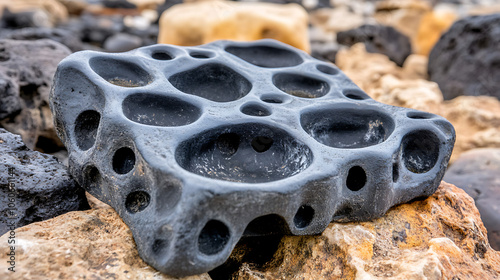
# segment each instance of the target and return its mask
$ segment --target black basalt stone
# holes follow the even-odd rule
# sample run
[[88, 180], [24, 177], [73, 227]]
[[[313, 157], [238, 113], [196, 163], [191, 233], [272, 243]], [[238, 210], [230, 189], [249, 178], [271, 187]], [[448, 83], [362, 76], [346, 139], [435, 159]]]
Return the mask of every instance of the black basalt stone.
[[394, 61], [397, 65], [402, 66], [407, 57], [412, 53], [411, 47], [411, 43], [408, 37], [390, 26], [380, 25], [363, 25], [357, 28], [337, 33], [337, 41], [339, 44], [351, 46], [361, 42], [365, 44], [367, 52], [376, 53], [380, 53], [388, 56], [390, 60]]
[[493, 96], [500, 99], [500, 58], [500, 14], [491, 14], [493, 15], [475, 16], [465, 18], [454, 23], [447, 32], [443, 34], [432, 50], [429, 56], [428, 70], [429, 78], [438, 84], [443, 94], [444, 100], [449, 100], [459, 96], [477, 96], [482, 95]]
[[35, 222], [46, 220], [71, 211], [90, 209], [84, 191], [71, 177], [66, 167], [57, 161], [55, 157], [28, 149], [22, 141], [20, 136], [8, 132], [0, 128], [0, 235], [19, 227]]
[[198, 47], [155, 45], [120, 54], [105, 54], [91, 51], [75, 53], [59, 64], [51, 93], [51, 105], [60, 137], [68, 148], [71, 173], [90, 193], [114, 207], [131, 229], [141, 257], [160, 271], [177, 277], [206, 272], [224, 263], [241, 237], [275, 234], [311, 235], [321, 233], [331, 221], [366, 221], [383, 215], [391, 207], [418, 197], [432, 194], [437, 188], [444, 172], [454, 144], [455, 134], [451, 124], [440, 116], [378, 103], [362, 91], [335, 66], [315, 59], [301, 51], [273, 40], [263, 40], [254, 42], [219, 41]]

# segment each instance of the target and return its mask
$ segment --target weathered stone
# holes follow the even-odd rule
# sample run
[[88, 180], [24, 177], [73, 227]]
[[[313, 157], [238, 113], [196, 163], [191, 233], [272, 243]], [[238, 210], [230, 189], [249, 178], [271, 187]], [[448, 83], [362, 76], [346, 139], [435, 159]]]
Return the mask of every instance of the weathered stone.
[[[21, 41], [4, 39], [0, 41], [1, 56], [0, 63], [0, 72], [7, 89], [11, 90], [9, 96], [11, 101], [5, 100], [9, 102], [17, 102], [22, 108], [20, 112], [12, 109], [6, 118], [0, 120], [0, 125], [13, 133], [22, 135], [23, 140], [30, 149], [36, 148], [48, 152], [56, 151], [63, 146], [56, 134], [49, 106], [49, 91], [57, 64], [65, 57], [71, 53], [65, 46], [51, 40]], [[0, 108], [4, 107], [2, 98]], [[17, 101], [12, 98], [14, 93]]]
[[1, 39], [26, 40], [32, 40], [49, 39], [55, 41], [64, 45], [70, 49], [73, 52], [79, 51], [83, 49], [82, 41], [74, 34], [68, 30], [57, 28], [48, 28], [40, 27], [38, 28], [25, 28], [13, 30], [8, 32], [4, 32], [0, 36]]
[[371, 53], [380, 53], [388, 56], [390, 60], [394, 61], [398, 66], [402, 66], [406, 58], [412, 53], [410, 39], [392, 27], [380, 25], [366, 25], [366, 24], [357, 28], [337, 33], [337, 42], [340, 44], [346, 45], [350, 47], [357, 43], [364, 43], [366, 50]]
[[125, 33], [117, 33], [107, 38], [103, 46], [106, 51], [113, 52], [123, 52], [132, 50], [142, 46], [142, 41], [140, 37], [132, 35]]
[[498, 279], [500, 275], [500, 253], [491, 248], [486, 237], [486, 231], [472, 199], [463, 191], [452, 185], [443, 182], [435, 194], [424, 200], [419, 200], [393, 208], [383, 217], [372, 222], [358, 223], [333, 223], [319, 236], [289, 236], [283, 238], [271, 261], [262, 264], [244, 263], [234, 275], [234, 279], [264, 279], [268, 280], [281, 279], [454, 279]]
[[500, 148], [487, 148], [485, 149], [476, 149], [463, 153], [448, 170], [445, 175], [444, 179], [448, 182], [452, 183], [466, 191], [469, 195], [473, 197], [475, 204], [479, 211], [483, 222], [488, 232], [489, 241], [493, 249], [500, 250]]
[[498, 78], [500, 75], [500, 51], [497, 47], [500, 43], [500, 14], [493, 14], [493, 15], [470, 17], [457, 21], [440, 39], [431, 52], [429, 58], [428, 70], [430, 79], [438, 83], [445, 99], [448, 100], [462, 95], [473, 96], [483, 95], [492, 96], [500, 99], [500, 81]]
[[60, 136], [69, 151], [69, 164], [72, 174], [93, 195], [112, 206], [131, 228], [141, 256], [158, 270], [176, 276], [205, 272], [223, 263], [242, 236], [263, 235], [270, 231], [300, 235], [319, 234], [332, 221], [368, 220], [383, 215], [391, 206], [433, 193], [438, 186], [453, 146], [454, 128], [444, 119], [428, 113], [385, 105], [372, 100], [333, 65], [313, 59], [304, 52], [272, 39], [254, 42], [219, 41], [204, 46], [190, 47], [156, 45], [121, 54], [86, 52], [75, 53], [59, 64], [51, 96], [51, 103]]
[[[172, 280], [177, 279], [162, 274], [142, 261], [139, 256], [130, 230], [123, 222], [113, 209], [96, 209], [68, 213], [46, 221], [35, 223], [15, 230], [15, 272], [8, 271], [10, 247], [3, 245], [8, 243], [9, 232], [0, 238], [0, 278], [4, 280], [59, 279], [141, 279]], [[184, 278], [184, 280], [211, 280], [207, 274]]]
[[59, 163], [54, 157], [30, 150], [26, 147], [19, 136], [10, 133], [3, 129], [0, 129], [0, 223], [0, 234], [31, 223], [52, 218], [70, 211], [88, 209], [88, 206], [84, 190], [79, 187], [69, 175], [66, 167]]
[[423, 61], [416, 63], [411, 63], [412, 55], [402, 69], [398, 67], [384, 55], [367, 53], [362, 44], [357, 44], [350, 49], [339, 51], [336, 58], [336, 64], [358, 85], [377, 101], [393, 105], [423, 110], [443, 116], [453, 124], [457, 134], [457, 139], [452, 156], [450, 160], [452, 162], [462, 153], [471, 149], [489, 147], [500, 147], [500, 133], [498, 128], [500, 124], [500, 101], [493, 97], [481, 96], [477, 97], [463, 96], [444, 102], [436, 83], [427, 81], [421, 70]]
[[[23, 26], [17, 26], [20, 27], [52, 27], [67, 20], [68, 16], [68, 13], [64, 5], [56, 0], [14, 0], [16, 1], [8, 0], [0, 0], [0, 16], [2, 16], [2, 12], [5, 8], [11, 13], [17, 14], [28, 13], [33, 13], [37, 14], [38, 19], [34, 18], [31, 19], [38, 20], [43, 20], [44, 24], [42, 25], [37, 25], [34, 21], [35, 25]], [[51, 26], [46, 26], [45, 23], [46, 23]]]
[[308, 15], [302, 7], [296, 4], [281, 5], [277, 4], [222, 1], [209, 1], [205, 2], [186, 3], [174, 6], [163, 13], [160, 19], [160, 28], [158, 43], [188, 46], [200, 45], [217, 40], [226, 39], [240, 41], [250, 41], [268, 38], [275, 39], [308, 52], [310, 51], [310, 47], [307, 33]]
[[81, 39], [84, 43], [88, 43], [100, 47], [102, 47], [107, 38], [115, 34], [123, 31], [125, 27], [123, 20], [123, 16], [119, 15], [95, 15], [88, 13], [84, 13], [79, 18], [68, 21], [62, 28], [66, 29], [72, 32]]

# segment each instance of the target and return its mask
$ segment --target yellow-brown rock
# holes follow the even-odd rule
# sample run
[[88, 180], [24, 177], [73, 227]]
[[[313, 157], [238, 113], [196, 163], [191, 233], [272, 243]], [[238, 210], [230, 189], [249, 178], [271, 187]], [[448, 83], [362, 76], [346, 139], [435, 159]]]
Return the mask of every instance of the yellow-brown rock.
[[428, 1], [414, 0], [384, 0], [376, 3], [376, 11], [374, 17], [380, 24], [388, 25], [393, 27], [404, 34], [409, 37], [412, 42], [414, 49], [415, 47], [414, 43], [417, 36], [422, 17], [427, 13], [431, 11], [431, 7]]
[[9, 11], [14, 13], [30, 11], [36, 11], [43, 12], [49, 20], [53, 26], [59, 23], [66, 21], [68, 17], [68, 12], [65, 6], [56, 0], [0, 0], [0, 17], [2, 12], [6, 7]]
[[160, 19], [160, 27], [158, 43], [190, 46], [203, 44], [222, 39], [241, 41], [249, 41], [267, 38], [275, 39], [303, 50], [309, 53], [310, 49], [307, 31], [308, 21], [307, 12], [300, 6], [296, 4], [289, 4], [283, 5], [267, 3], [238, 2], [224, 1], [209, 1], [205, 2], [185, 3], [174, 6], [164, 12]]
[[342, 70], [359, 86], [373, 98], [382, 103], [426, 111], [440, 115], [448, 119], [456, 129], [456, 141], [454, 150], [450, 161], [452, 162], [462, 153], [471, 149], [487, 147], [496, 148], [500, 147], [500, 101], [492, 97], [478, 96], [462, 96], [449, 101], [444, 101], [441, 93], [436, 83], [425, 80], [426, 76], [424, 69], [425, 59], [421, 56], [410, 56], [411, 60], [406, 62], [402, 69], [384, 55], [366, 52], [363, 44], [357, 44], [349, 49], [339, 51], [336, 57], [337, 66]]
[[283, 238], [272, 261], [261, 266], [247, 263], [240, 267], [236, 279], [268, 280], [279, 279], [398, 279], [500, 279], [500, 252], [493, 250], [487, 241], [485, 229], [472, 199], [462, 190], [452, 185], [443, 182], [435, 194], [424, 200], [420, 200], [394, 207], [383, 217], [372, 222], [356, 223], [333, 223], [319, 236], [292, 236]]
[[[114, 210], [108, 208], [76, 212], [71, 212], [53, 219], [35, 223], [15, 230], [15, 272], [9, 271], [8, 254], [11, 250], [7, 245], [7, 239], [11, 233], [7, 233], [0, 238], [0, 279], [4, 280], [89, 279], [151, 279], [160, 280], [175, 279], [160, 273], [142, 261], [138, 254], [131, 232]], [[207, 280], [211, 278], [206, 274], [198, 276], [188, 277], [184, 280]]]
[[423, 15], [420, 22], [416, 39], [414, 43], [415, 49], [415, 53], [423, 55], [428, 56], [433, 47], [439, 39], [442, 34], [450, 27], [457, 18], [457, 15], [451, 12], [444, 11], [440, 12], [431, 11]]

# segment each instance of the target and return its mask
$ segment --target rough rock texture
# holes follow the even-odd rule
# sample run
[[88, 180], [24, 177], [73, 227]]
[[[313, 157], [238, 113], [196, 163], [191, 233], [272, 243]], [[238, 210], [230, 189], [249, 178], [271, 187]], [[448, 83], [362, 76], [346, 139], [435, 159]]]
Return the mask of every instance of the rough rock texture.
[[364, 43], [367, 51], [371, 53], [380, 53], [388, 56], [390, 60], [394, 61], [398, 66], [402, 66], [405, 60], [412, 52], [409, 38], [396, 30], [393, 27], [381, 25], [363, 25], [357, 28], [337, 33], [337, 42], [344, 45], [351, 46], [357, 43]]
[[[36, 223], [15, 230], [16, 260], [15, 273], [8, 271], [9, 263], [7, 264], [9, 249], [6, 245], [9, 232], [0, 238], [0, 279], [6, 280], [53, 279], [151, 279], [160, 280], [175, 279], [162, 274], [143, 262], [137, 252], [131, 232], [113, 209], [95, 209], [68, 213], [50, 220]], [[211, 278], [206, 274], [184, 278], [184, 280], [207, 280]]]
[[462, 154], [448, 170], [445, 175], [444, 179], [449, 182], [452, 183], [466, 191], [475, 201], [476, 206], [481, 214], [482, 220], [488, 232], [489, 241], [493, 249], [500, 250], [500, 148], [486, 148], [484, 149], [474, 149]]
[[61, 23], [67, 20], [68, 16], [67, 10], [63, 4], [56, 0], [0, 0], [0, 17], [4, 9], [8, 9], [8, 11], [12, 13], [16, 13], [37, 12], [37, 15], [39, 22], [48, 23], [41, 26], [39, 25], [32, 26], [47, 27], [53, 27], [57, 24]]
[[63, 146], [56, 134], [48, 102], [50, 87], [58, 62], [71, 53], [68, 48], [54, 41], [45, 39], [34, 41], [20, 41], [4, 39], [0, 41], [0, 88], [5, 89], [0, 95], [0, 125], [13, 133], [20, 134], [28, 147], [32, 149], [36, 148], [48, 152], [53, 152]]
[[53, 40], [66, 46], [73, 52], [79, 51], [83, 49], [82, 43], [78, 37], [70, 31], [58, 28], [49, 28], [41, 27], [37, 28], [33, 27], [34, 28], [27, 28], [17, 29], [7, 32], [3, 32], [0, 36], [0, 38], [4, 39], [25, 40], [33, 40], [48, 39]]
[[455, 146], [450, 162], [452, 162], [462, 153], [473, 148], [500, 147], [500, 101], [493, 97], [482, 96], [478, 97], [468, 96], [459, 97], [449, 101], [444, 101], [436, 83], [425, 80], [425, 76], [422, 72], [423, 57], [411, 55], [402, 69], [384, 55], [367, 53], [362, 44], [358, 44], [347, 50], [340, 50], [336, 58], [336, 63], [351, 79], [371, 96], [378, 101], [396, 106], [400, 106], [422, 110], [441, 115], [449, 120], [453, 125], [457, 134]]
[[415, 48], [415, 53], [423, 55], [428, 56], [431, 50], [441, 36], [453, 23], [457, 19], [457, 15], [454, 13], [446, 11], [430, 11], [423, 15], [418, 28], [418, 32], [414, 42]]
[[[249, 41], [267, 38], [275, 39], [303, 50], [309, 53], [310, 47], [307, 32], [308, 16], [305, 10], [300, 6], [296, 4], [281, 5], [277, 4], [221, 1], [209, 1], [205, 2], [186, 3], [175, 6], [164, 12], [160, 19], [160, 28], [158, 43], [188, 46], [199, 45], [222, 39], [241, 41]], [[200, 18], [200, 14], [205, 15]]]
[[500, 43], [500, 13], [491, 15], [470, 17], [457, 21], [439, 40], [430, 53], [428, 69], [430, 79], [438, 83], [443, 95], [446, 100], [454, 98], [461, 95], [474, 96], [483, 95], [494, 96], [500, 100], [500, 81], [498, 78], [500, 75], [500, 50], [498, 46]]
[[443, 182], [435, 194], [424, 200], [419, 200], [393, 208], [383, 217], [372, 222], [360, 223], [332, 223], [320, 236], [288, 237], [283, 238], [272, 260], [262, 265], [247, 262], [239, 268], [234, 279], [408, 279], [498, 279], [500, 275], [500, 253], [491, 248], [486, 237], [486, 232], [472, 198], [463, 191], [452, 185]]
[[52, 218], [70, 211], [88, 209], [85, 193], [70, 176], [66, 167], [59, 163], [54, 157], [30, 150], [22, 142], [19, 136], [0, 129], [0, 234], [4, 234], [9, 230], [35, 222]]

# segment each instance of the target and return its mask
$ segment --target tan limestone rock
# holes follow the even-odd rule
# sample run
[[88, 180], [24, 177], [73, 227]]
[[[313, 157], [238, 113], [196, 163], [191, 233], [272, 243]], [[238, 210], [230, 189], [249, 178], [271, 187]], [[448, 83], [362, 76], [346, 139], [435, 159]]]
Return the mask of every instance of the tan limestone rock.
[[433, 47], [439, 39], [442, 34], [450, 27], [457, 18], [457, 15], [451, 12], [445, 11], [430, 11], [423, 15], [418, 28], [418, 32], [413, 45], [415, 46], [415, 53], [424, 55], [428, 56]]
[[[10, 233], [6, 233], [0, 239], [0, 279], [5, 280], [82, 279], [152, 279], [159, 280], [176, 279], [160, 273], [142, 261], [138, 254], [131, 232], [114, 210], [109, 209], [94, 209], [86, 211], [71, 212], [46, 221], [35, 223], [15, 230], [15, 272], [8, 271], [9, 264], [7, 255], [10, 251], [6, 244]], [[184, 278], [186, 280], [207, 280], [211, 278], [206, 274]]]
[[161, 15], [158, 43], [190, 46], [203, 44], [222, 39], [241, 41], [249, 41], [267, 38], [272, 38], [308, 52], [310, 48], [307, 30], [308, 22], [308, 14], [302, 7], [296, 4], [289, 4], [283, 5], [267, 3], [237, 2], [225, 1], [210, 1], [204, 2], [185, 3], [173, 6]]
[[65, 6], [56, 0], [0, 0], [0, 16], [5, 8], [9, 9], [10, 12], [16, 13], [30, 11], [34, 11], [42, 13], [40, 16], [46, 16], [52, 25], [47, 27], [52, 27], [59, 23], [66, 21], [68, 17], [68, 12]]
[[346, 223], [332, 223], [320, 236], [289, 236], [283, 238], [272, 260], [261, 266], [250, 263], [246, 263], [239, 268], [236, 279], [347, 279], [496, 279], [500, 278], [500, 252], [493, 250], [487, 241], [486, 232], [473, 199], [462, 190], [450, 184], [443, 182], [435, 194], [424, 200], [420, 200], [394, 207], [383, 217], [370, 222]]

